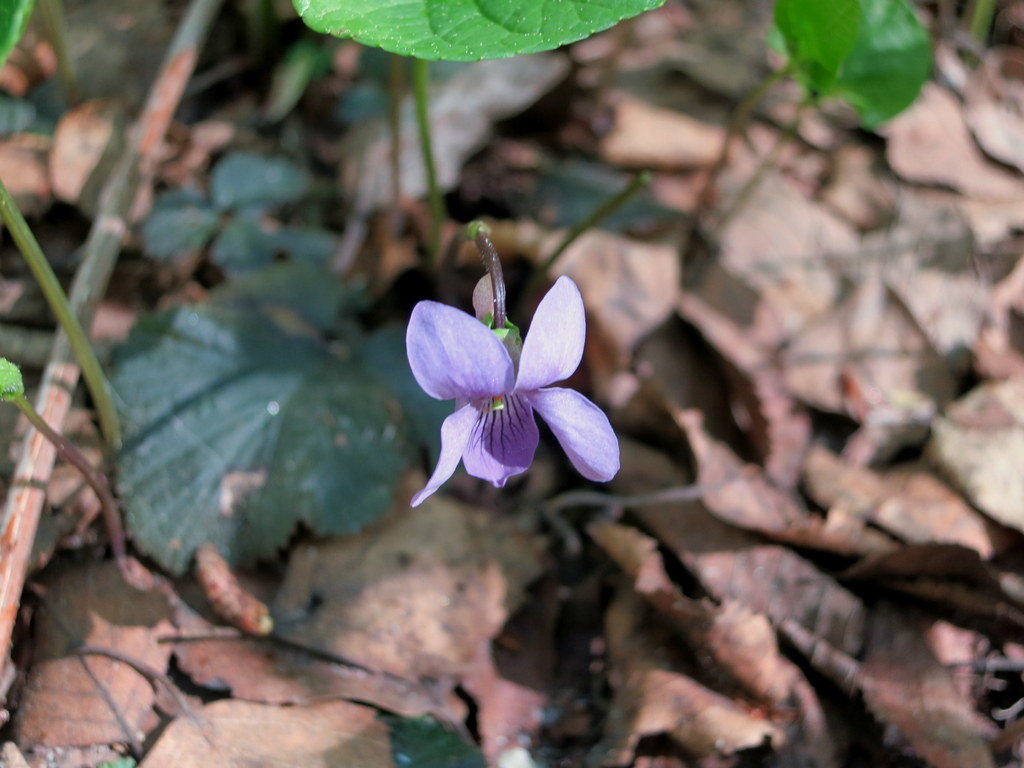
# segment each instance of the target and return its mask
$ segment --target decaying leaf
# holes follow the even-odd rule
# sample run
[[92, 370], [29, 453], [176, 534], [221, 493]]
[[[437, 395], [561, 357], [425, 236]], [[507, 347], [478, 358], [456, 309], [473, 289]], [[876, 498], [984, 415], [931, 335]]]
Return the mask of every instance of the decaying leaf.
[[633, 97], [624, 96], [615, 104], [613, 129], [601, 140], [600, 155], [610, 163], [624, 167], [659, 168], [680, 170], [712, 165], [718, 156], [724, 139], [724, 127], [710, 125], [678, 111], [653, 106]]
[[937, 660], [927, 641], [926, 627], [918, 616], [907, 616], [907, 610], [883, 603], [873, 610], [865, 661], [861, 667], [860, 682], [868, 708], [884, 723], [894, 726], [916, 754], [938, 768], [985, 768], [995, 766], [985, 738], [985, 729], [968, 702], [961, 697], [948, 670]]
[[210, 604], [219, 617], [242, 630], [255, 635], [266, 635], [273, 629], [273, 621], [265, 604], [249, 592], [240, 584], [227, 563], [213, 544], [205, 543], [196, 550], [196, 575]]
[[832, 513], [843, 513], [871, 522], [909, 542], [920, 543], [956, 543], [975, 550], [983, 558], [990, 558], [1001, 541], [1005, 547], [1005, 537], [947, 485], [921, 467], [907, 467], [884, 473], [876, 473], [869, 469], [850, 465], [823, 447], [817, 446], [808, 454], [805, 478], [809, 494]]
[[156, 592], [141, 593], [128, 586], [113, 562], [62, 570], [48, 584], [47, 600], [37, 619], [35, 647], [39, 661], [33, 666], [16, 724], [16, 740], [24, 749], [39, 746], [59, 747], [138, 742], [158, 722], [153, 710], [156, 695], [152, 683], [128, 664], [107, 658], [74, 655], [77, 648], [86, 645], [107, 649], [163, 673], [170, 656], [171, 647], [157, 640], [173, 632], [167, 601]]
[[604, 741], [595, 750], [601, 765], [613, 766], [630, 764], [636, 745], [643, 736], [667, 734], [688, 752], [700, 756], [734, 752], [769, 742], [778, 748], [784, 741], [783, 733], [771, 723], [702, 685], [681, 671], [673, 661], [672, 644], [664, 632], [646, 621], [646, 611], [639, 597], [623, 589], [613, 601], [606, 615], [606, 630], [609, 657], [612, 665], [611, 679], [615, 692], [607, 722]]
[[139, 768], [206, 768], [212, 764], [225, 768], [249, 768], [253, 766], [287, 765], [293, 768], [394, 768], [386, 726], [376, 719], [374, 710], [347, 702], [337, 701], [287, 707], [233, 700], [211, 702], [192, 716], [180, 716], [164, 731]]
[[1018, 49], [1007, 47], [987, 51], [981, 64], [974, 74], [973, 80], [965, 89], [964, 117], [978, 143], [987, 154], [1005, 164], [1015, 166], [1024, 173], [1024, 137], [1021, 132], [1020, 121], [1024, 106], [1024, 57]]
[[370, 668], [413, 680], [422, 677], [446, 678], [463, 674], [473, 666], [479, 647], [497, 633], [510, 612], [522, 601], [524, 588], [538, 573], [539, 540], [517, 532], [484, 510], [471, 509], [436, 495], [415, 511], [404, 507], [361, 535], [343, 540], [299, 547], [293, 552], [283, 587], [272, 607], [280, 633], [300, 643], [322, 649]]
[[983, 384], [949, 407], [944, 415], [934, 421], [928, 455], [956, 485], [963, 489], [972, 503], [999, 522], [1019, 530], [1024, 530], [1024, 440], [1024, 380], [1011, 379]]
[[124, 143], [124, 128], [123, 109], [115, 101], [97, 100], [84, 103], [64, 114], [55, 131], [53, 149], [50, 156], [50, 172], [55, 197], [63, 201], [78, 205], [89, 214], [95, 214], [98, 196], [103, 183]]

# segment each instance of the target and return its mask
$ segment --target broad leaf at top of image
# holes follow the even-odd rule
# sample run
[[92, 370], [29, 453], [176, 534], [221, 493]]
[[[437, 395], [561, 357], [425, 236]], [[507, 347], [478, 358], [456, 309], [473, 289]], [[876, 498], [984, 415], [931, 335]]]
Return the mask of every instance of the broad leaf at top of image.
[[775, 22], [784, 39], [788, 55], [797, 68], [797, 75], [811, 90], [824, 91], [833, 83], [844, 61], [853, 49], [857, 40], [861, 17], [860, 0], [832, 0], [826, 3], [819, 0], [779, 0], [775, 8]]
[[137, 547], [174, 574], [186, 571], [198, 546], [209, 540], [234, 564], [272, 555], [285, 544], [299, 522], [322, 535], [357, 531], [390, 509], [397, 481], [409, 465], [414, 448], [401, 394], [388, 387], [410, 372], [393, 369], [387, 382], [360, 355], [364, 340], [350, 321], [348, 336], [329, 341], [325, 332], [338, 329], [337, 318], [355, 304], [350, 290], [331, 281], [322, 270], [303, 265], [279, 264], [215, 292], [206, 304], [181, 307], [143, 317], [114, 356], [111, 380], [120, 401], [125, 425], [125, 446], [118, 459], [119, 483], [129, 530]]
[[352, 38], [362, 44], [421, 59], [472, 61], [546, 51], [581, 39], [612, 26], [622, 20], [661, 6], [665, 0], [466, 0], [409, 0], [399, 3], [389, 0], [293, 0], [294, 6], [307, 25], [318, 32]]
[[20, 39], [25, 30], [34, 5], [34, 0], [0, 0], [0, 66], [4, 63], [11, 51]]
[[932, 49], [928, 33], [906, 0], [861, 0], [862, 16], [857, 43], [843, 65], [832, 94], [848, 101], [857, 109], [863, 123], [872, 128], [896, 116], [913, 102], [930, 75], [932, 67]]

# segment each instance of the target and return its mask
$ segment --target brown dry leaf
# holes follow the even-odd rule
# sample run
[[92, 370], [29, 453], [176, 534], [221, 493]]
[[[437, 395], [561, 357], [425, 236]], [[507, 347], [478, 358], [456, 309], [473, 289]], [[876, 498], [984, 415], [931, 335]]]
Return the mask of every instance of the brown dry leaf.
[[719, 155], [724, 138], [724, 128], [708, 124], [676, 110], [660, 108], [626, 95], [620, 95], [614, 106], [614, 127], [600, 142], [599, 152], [602, 159], [614, 165], [636, 168], [651, 168], [683, 170], [712, 165]]
[[869, 436], [866, 458], [890, 455], [901, 447], [921, 440], [936, 409], [953, 397], [955, 384], [950, 367], [905, 307], [876, 275], [869, 275], [833, 312], [799, 335], [786, 350], [784, 366], [789, 389], [806, 402], [823, 410], [848, 414], [863, 424]]
[[945, 415], [936, 419], [932, 427], [932, 437], [928, 445], [928, 456], [962, 489], [973, 504], [1001, 523], [1024, 532], [1024, 395], [1024, 378], [981, 384], [948, 408]]
[[[763, 616], [753, 613], [737, 603], [727, 602], [720, 607], [706, 601], [694, 600], [685, 596], [666, 574], [655, 540], [632, 528], [607, 521], [600, 521], [588, 527], [590, 535], [633, 581], [635, 590], [674, 628], [680, 632], [701, 659], [715, 664], [728, 678], [762, 701], [781, 704], [788, 698], [799, 675], [798, 670], [780, 654], [773, 629]], [[711, 675], [716, 670], [705, 669]]]
[[833, 167], [829, 180], [821, 192], [821, 199], [849, 222], [863, 230], [877, 229], [891, 219], [895, 205], [895, 196], [892, 182], [884, 178], [880, 165], [880, 159], [867, 147], [854, 144], [844, 144], [835, 151], [833, 158]]
[[[776, 172], [769, 172], [751, 193], [743, 206], [735, 212], [720, 234], [720, 269], [741, 282], [756, 294], [755, 303], [736, 303], [723, 293], [723, 278], [714, 268], [705, 274], [695, 291], [719, 311], [744, 326], [751, 325], [754, 341], [767, 349], [772, 349], [831, 309], [839, 293], [840, 279], [834, 263], [855, 259], [860, 240], [854, 228], [821, 205], [810, 200], [789, 181]], [[724, 185], [737, 187], [750, 177], [750, 162], [739, 162], [723, 180]]]
[[168, 604], [161, 594], [139, 592], [127, 585], [113, 562], [63, 570], [48, 582], [44, 607], [37, 615], [34, 647], [38, 661], [32, 668], [16, 722], [17, 741], [24, 749], [40, 745], [59, 747], [141, 741], [142, 735], [158, 723], [153, 711], [155, 693], [149, 681], [129, 665], [102, 657], [72, 655], [77, 646], [92, 645], [113, 651], [163, 672], [169, 659], [171, 648], [157, 639], [172, 633]]
[[0, 140], [0, 175], [19, 208], [27, 217], [41, 214], [49, 205], [52, 191], [47, 167], [47, 157], [50, 147], [50, 139], [33, 135], [22, 135]]
[[777, 488], [754, 466], [746, 465], [725, 445], [711, 438], [704, 430], [700, 414], [694, 410], [675, 413], [676, 420], [685, 433], [698, 466], [698, 483], [709, 488], [702, 498], [703, 506], [718, 518], [737, 527], [761, 533], [776, 540], [848, 554], [892, 551], [894, 544], [890, 539], [871, 530], [849, 515], [836, 515], [825, 519], [810, 514], [792, 493]]
[[[430, 98], [430, 117], [438, 185], [443, 192], [456, 187], [463, 163], [486, 142], [495, 121], [516, 114], [530, 105], [562, 79], [569, 70], [568, 60], [560, 54], [541, 53], [504, 59], [475, 62], [435, 87]], [[391, 203], [390, 134], [384, 121], [376, 121], [357, 130], [345, 143], [344, 175], [348, 189], [361, 205], [370, 208]], [[419, 140], [411, 103], [407, 103], [402, 117], [400, 170], [402, 193], [410, 197], [422, 197], [427, 187]]]
[[807, 456], [805, 482], [811, 497], [822, 506], [874, 524], [912, 543], [954, 543], [975, 550], [983, 558], [988, 559], [1006, 543], [1006, 537], [951, 489], [922, 467], [904, 467], [885, 473], [877, 473], [869, 469], [848, 464], [824, 447], [816, 446]]
[[928, 642], [928, 626], [921, 618], [909, 615], [906, 609], [883, 603], [872, 612], [865, 660], [861, 667], [859, 679], [867, 706], [880, 721], [897, 729], [899, 734], [918, 756], [937, 768], [985, 768], [995, 766], [984, 735], [985, 727], [968, 702], [960, 694], [948, 669], [937, 660]]
[[568, 275], [578, 284], [597, 331], [612, 344], [621, 361], [627, 360], [636, 344], [672, 314], [678, 296], [680, 275], [678, 254], [672, 245], [643, 243], [601, 230], [588, 230], [575, 240], [554, 265], [553, 275]]
[[806, 414], [798, 411], [795, 402], [786, 390], [782, 373], [772, 356], [757, 346], [738, 325], [706, 304], [698, 296], [684, 292], [678, 303], [679, 314], [698, 328], [708, 341], [736, 370], [738, 403], [746, 417], [746, 431], [764, 460], [766, 473], [774, 481], [785, 487], [792, 487], [796, 484], [810, 439], [810, 421]]
[[595, 759], [608, 766], [630, 764], [637, 744], [644, 736], [666, 734], [690, 753], [700, 757], [731, 753], [770, 741], [776, 748], [785, 741], [783, 733], [769, 721], [743, 709], [731, 700], [705, 687], [680, 671], [673, 661], [673, 640], [656, 624], [651, 624], [648, 614], [638, 597], [623, 589], [613, 601], [606, 614], [606, 635], [611, 666], [610, 680], [615, 692], [605, 726], [605, 737], [594, 753]]
[[29, 768], [29, 765], [24, 756], [18, 748], [13, 742], [5, 742], [0, 750], [0, 764], [6, 768]]
[[989, 298], [989, 317], [977, 340], [974, 351], [978, 367], [984, 376], [995, 378], [1024, 378], [1024, 259], [1021, 259], [1009, 275], [994, 287]]
[[163, 733], [139, 768], [207, 768], [212, 765], [222, 768], [253, 768], [257, 766], [287, 766], [291, 768], [394, 768], [386, 726], [376, 719], [374, 710], [346, 702], [331, 702], [287, 707], [230, 700], [212, 702], [192, 716], [179, 716]]
[[84, 103], [64, 113], [55, 130], [49, 165], [54, 194], [58, 199], [77, 205], [90, 214], [95, 214], [99, 194], [115, 159], [119, 156], [124, 143], [124, 123], [123, 110], [119, 104], [110, 100], [97, 100]]
[[400, 715], [412, 717], [430, 713], [443, 722], [463, 721], [466, 707], [450, 690], [439, 684], [414, 683], [385, 674], [315, 659], [308, 653], [249, 638], [217, 637], [213, 626], [185, 606], [179, 606], [176, 611], [175, 623], [183, 634], [191, 636], [209, 636], [209, 640], [194, 640], [175, 644], [174, 651], [179, 667], [199, 685], [216, 690], [227, 688], [235, 698], [273, 704], [306, 704], [325, 699], [345, 699], [367, 703]]
[[463, 686], [478, 705], [476, 718], [483, 751], [490, 765], [500, 765], [499, 758], [506, 749], [525, 742], [530, 743], [541, 729], [543, 709], [548, 699], [542, 692], [504, 678], [496, 666], [489, 644], [480, 644], [475, 665], [464, 678]]
[[948, 186], [976, 200], [993, 201], [1014, 201], [1024, 206], [1024, 181], [987, 160], [975, 144], [964, 121], [963, 109], [952, 93], [936, 83], [926, 83], [919, 96], [912, 106], [888, 123], [882, 132], [888, 139], [887, 158], [894, 171], [906, 180], [917, 183]]
[[[777, 627], [788, 619], [803, 626], [817, 639], [854, 655], [861, 647], [865, 608], [855, 596], [790, 549], [764, 542], [760, 537], [725, 524], [706, 511], [698, 501], [639, 508], [635, 514], [675, 556], [692, 571], [713, 597], [720, 602], [737, 601], [756, 613], [767, 615]], [[622, 469], [612, 484], [617, 493], [638, 493], [686, 484], [688, 477], [662, 453], [637, 447], [630, 441], [621, 438]]]
[[539, 574], [540, 539], [519, 532], [509, 520], [501, 520], [485, 510], [472, 509], [436, 495], [421, 508], [396, 510], [391, 516], [355, 537], [296, 548], [292, 555], [284, 583], [272, 609], [281, 634], [304, 645], [319, 648], [368, 668], [410, 679], [422, 677], [443, 678], [461, 675], [473, 667], [480, 645], [496, 635], [510, 613], [523, 600], [525, 586]]
[[1024, 113], [1024, 53], [1012, 47], [986, 51], [982, 64], [974, 73], [973, 81], [964, 90], [965, 96], [964, 117], [978, 143], [988, 155], [1006, 164], [1015, 166], [1024, 173], [1024, 131], [1021, 124], [1021, 118]]

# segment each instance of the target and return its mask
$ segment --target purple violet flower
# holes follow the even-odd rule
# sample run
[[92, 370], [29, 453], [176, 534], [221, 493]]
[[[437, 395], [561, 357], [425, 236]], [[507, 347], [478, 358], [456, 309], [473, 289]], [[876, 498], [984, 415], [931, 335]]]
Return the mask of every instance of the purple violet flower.
[[588, 480], [609, 481], [619, 469], [619, 444], [605, 414], [588, 399], [573, 390], [547, 386], [570, 377], [581, 362], [585, 335], [585, 317], [581, 295], [573, 280], [561, 276], [539, 304], [520, 355], [514, 354], [485, 323], [455, 308], [429, 300], [418, 303], [411, 314], [407, 335], [407, 353], [414, 377], [427, 394], [439, 400], [456, 399], [456, 411], [441, 424], [442, 447], [439, 461], [426, 487], [414, 496], [411, 503], [414, 507], [436, 491], [453, 473], [462, 459], [468, 474], [488, 481], [501, 488], [510, 476], [524, 472], [531, 464], [539, 439], [534, 410], [546, 421], [575, 468]]

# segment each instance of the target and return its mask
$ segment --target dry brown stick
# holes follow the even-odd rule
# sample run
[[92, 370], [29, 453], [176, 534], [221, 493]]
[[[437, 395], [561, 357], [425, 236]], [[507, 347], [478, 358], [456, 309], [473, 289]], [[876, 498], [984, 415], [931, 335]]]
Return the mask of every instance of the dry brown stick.
[[[198, 50], [224, 0], [192, 0], [164, 59], [129, 146], [103, 188], [99, 211], [86, 242], [83, 261], [75, 277], [69, 297], [73, 309], [87, 328], [105, 290], [128, 225], [130, 209], [138, 188], [138, 179], [152, 173], [159, 147], [196, 64]], [[12, 632], [42, 507], [55, 456], [53, 446], [35, 430], [27, 432], [0, 522], [0, 674], [6, 666]], [[79, 368], [72, 362], [66, 337], [59, 333], [36, 398], [36, 410], [57, 432], [61, 432], [79, 376]]]

